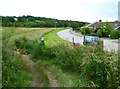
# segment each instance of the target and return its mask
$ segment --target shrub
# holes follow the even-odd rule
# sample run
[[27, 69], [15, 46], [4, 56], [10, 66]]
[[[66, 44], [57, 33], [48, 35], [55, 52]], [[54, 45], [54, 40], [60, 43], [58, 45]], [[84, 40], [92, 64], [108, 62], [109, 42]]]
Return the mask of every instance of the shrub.
[[[117, 71], [118, 73], [117, 66], [117, 60], [115, 60], [117, 57], [115, 53], [111, 53], [113, 54], [107, 52], [101, 51], [96, 47], [97, 48], [90, 47], [84, 46], [86, 47], [82, 47], [79, 49], [72, 49], [68, 47], [67, 48], [64, 44], [64, 46], [61, 46], [54, 48], [55, 50], [54, 52], [56, 56], [56, 64], [60, 66], [64, 70], [71, 70], [75, 72], [79, 72], [80, 76], [80, 77], [84, 78], [88, 80], [88, 83], [91, 87], [93, 83], [95, 86], [107, 88], [108, 87], [113, 87], [118, 86], [117, 84], [118, 80], [117, 79], [118, 76], [117, 73], [118, 75]], [[111, 60], [108, 59], [110, 58]]]
[[106, 22], [101, 28], [102, 32], [104, 37], [109, 37], [110, 34], [113, 29], [112, 28], [108, 22]]
[[26, 37], [23, 37], [15, 39], [15, 46], [19, 48], [24, 48], [26, 41], [27, 43], [27, 38]]
[[81, 67], [81, 71], [82, 75], [81, 75], [82, 77], [86, 76], [87, 79], [91, 81], [96, 85], [100, 87], [110, 87], [108, 88], [113, 87], [117, 87], [118, 85], [118, 80], [119, 74], [117, 73], [119, 69], [117, 67], [117, 62], [118, 62], [117, 58], [117, 54], [116, 54], [113, 52], [98, 52], [98, 54], [94, 53], [92, 53], [88, 54], [88, 58], [83, 60], [85, 61], [84, 63]]
[[113, 30], [112, 32], [111, 30], [110, 37], [112, 39], [118, 39], [120, 36], [120, 34], [118, 30]]
[[46, 48], [45, 46], [41, 41], [39, 42], [36, 40], [31, 40], [24, 37], [21, 38], [19, 38], [15, 40], [15, 46], [23, 53], [31, 54], [33, 62], [34, 61], [41, 60], [45, 59], [44, 60], [49, 57], [50, 59], [52, 57], [53, 59], [54, 55], [54, 53], [53, 55], [50, 48]]
[[[80, 76], [81, 77], [86, 79], [87, 81], [88, 79], [88, 85], [92, 86], [93, 83], [95, 86], [104, 87], [104, 88], [109, 87], [113, 87], [117, 86], [118, 82], [118, 75], [117, 60], [117, 55], [115, 53], [111, 54], [109, 52], [105, 52], [96, 47], [86, 46], [81, 46], [80, 49], [75, 49], [71, 48], [71, 46], [64, 44], [55, 46], [50, 48], [46, 48], [45, 46], [40, 44], [36, 41], [34, 41], [33, 44], [33, 48], [34, 48], [31, 53], [32, 57], [33, 60], [34, 58], [34, 61], [39, 60], [43, 60], [48, 59], [48, 61], [52, 60], [53, 58], [53, 64], [55, 64], [64, 70], [75, 72], [77, 72]], [[30, 42], [32, 42], [31, 40]]]
[[82, 27], [80, 31], [81, 31], [82, 34], [84, 34], [84, 29], [85, 31], [85, 35], [91, 35], [92, 31], [93, 30], [88, 27]]
[[103, 35], [101, 29], [99, 29], [96, 34], [98, 37], [102, 37]]

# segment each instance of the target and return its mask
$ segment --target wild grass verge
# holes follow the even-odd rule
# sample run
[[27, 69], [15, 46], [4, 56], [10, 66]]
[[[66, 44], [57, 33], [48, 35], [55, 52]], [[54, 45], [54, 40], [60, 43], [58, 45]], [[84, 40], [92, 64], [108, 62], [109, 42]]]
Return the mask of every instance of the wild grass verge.
[[44, 68], [45, 66], [41, 63], [43, 62], [39, 61], [37, 63], [36, 61], [35, 67], [37, 70], [39, 74], [41, 81], [41, 82], [44, 88], [45, 87], [50, 87], [49, 80], [46, 73], [45, 74]]
[[[34, 61], [42, 60], [51, 61], [51, 60], [54, 61], [50, 64], [53, 65], [55, 65], [60, 67], [63, 71], [63, 72], [66, 71], [69, 73], [75, 73], [79, 75], [78, 81], [80, 81], [77, 84], [73, 83], [74, 85], [72, 86], [87, 87], [103, 87], [101, 88], [117, 87], [119, 84], [119, 80], [118, 67], [117, 69], [118, 63], [117, 65], [118, 61], [117, 54], [113, 52], [109, 52], [101, 50], [99, 50], [99, 47], [85, 46], [81, 46], [80, 49], [74, 49], [71, 45], [65, 44], [57, 44], [57, 46], [49, 47], [51, 48], [44, 46], [46, 45], [40, 45], [42, 44], [36, 41], [34, 42], [30, 40], [31, 41], [27, 40], [30, 41], [25, 43], [22, 45], [19, 45], [25, 47], [24, 49], [25, 49], [24, 51], [28, 52], [30, 51]], [[23, 46], [31, 43], [28, 42], [33, 42], [32, 43], [32, 47], [31, 47]], [[68, 83], [67, 82], [66, 80], [62, 80], [65, 81], [61, 83]], [[20, 41], [21, 42], [23, 42], [24, 39]], [[62, 77], [60, 76], [59, 76], [57, 77]], [[36, 49], [31, 49], [34, 48]], [[84, 79], [84, 84], [83, 82]], [[70, 78], [72, 78], [71, 76]], [[63, 85], [65, 84], [61, 84]]]
[[31, 86], [31, 82], [30, 81], [32, 80], [32, 76], [31, 73], [25, 70], [23, 70], [24, 65], [25, 66], [24, 62], [20, 59], [19, 58], [18, 56], [13, 56], [14, 54], [9, 50], [4, 47], [3, 46], [3, 51], [2, 55], [3, 53], [2, 60], [2, 74], [3, 72], [2, 77], [2, 87], [26, 87]]
[[[26, 52], [22, 51], [24, 47], [21, 47], [19, 48], [23, 54], [18, 55], [15, 53], [13, 52], [18, 52], [18, 51], [16, 48], [15, 50], [14, 39], [18, 39], [17, 38], [25, 36], [31, 39], [38, 38], [42, 34], [51, 30], [53, 29], [51, 28], [41, 28], [43, 29], [39, 28], [38, 29], [32, 28], [23, 28], [7, 27], [3, 27], [1, 32], [2, 38], [1, 36], [2, 44], [2, 86], [3, 88], [8, 87], [29, 87], [31, 86], [31, 82], [33, 77], [31, 71], [29, 70], [31, 67], [29, 67], [29, 69], [28, 68], [29, 64], [25, 62], [28, 62], [26, 61], [19, 56], [25, 54], [25, 53]], [[33, 46], [29, 46], [33, 43], [29, 42], [25, 47], [31, 47]], [[26, 51], [30, 54], [32, 52], [30, 51]], [[19, 45], [19, 41], [17, 41], [18, 43]]]

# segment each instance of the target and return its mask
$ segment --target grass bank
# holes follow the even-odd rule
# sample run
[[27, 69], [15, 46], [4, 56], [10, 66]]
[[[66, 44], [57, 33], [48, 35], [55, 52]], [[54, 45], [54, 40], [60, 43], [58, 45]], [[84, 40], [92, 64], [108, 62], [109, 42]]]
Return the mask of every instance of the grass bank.
[[112, 88], [118, 87], [119, 83], [119, 77], [117, 65], [118, 61], [118, 54], [117, 54], [113, 52], [109, 52], [101, 50], [100, 49], [99, 47], [83, 46], [81, 45], [80, 49], [74, 49], [71, 43], [64, 41], [55, 34], [59, 31], [63, 29], [57, 29], [59, 30], [54, 30], [50, 32], [45, 34], [44, 37], [45, 41], [45, 45], [41, 44], [41, 43], [40, 39], [39, 41], [35, 39], [34, 40], [28, 39], [21, 39], [16, 43], [17, 48], [21, 49], [29, 54], [31, 54], [32, 60], [35, 61], [39, 62], [40, 61], [49, 68], [53, 70], [53, 71], [57, 77], [59, 84], [62, 87], [94, 87], [107, 88], [114, 87]]
[[98, 47], [84, 46], [81, 45], [80, 49], [74, 49], [71, 43], [64, 41], [56, 35], [57, 31], [53, 31], [45, 35], [45, 40], [47, 44], [46, 46], [49, 47], [49, 44], [53, 46], [51, 49], [52, 50], [51, 53], [53, 53], [52, 56], [54, 53], [54, 57], [50, 58], [47, 59], [49, 60], [43, 60], [44, 63], [53, 69], [55, 74], [58, 76], [59, 84], [62, 87], [102, 87], [107, 88], [114, 87], [118, 87], [119, 77], [117, 64], [118, 60], [118, 55], [117, 53], [104, 51], [99, 48], [99, 45]]
[[1, 32], [2, 36], [2, 64], [2, 86], [5, 87], [30, 87], [31, 85], [31, 83], [33, 76], [30, 70], [32, 69], [28, 68], [28, 65], [25, 60], [21, 58], [21, 55], [19, 55], [15, 52], [19, 51], [17, 50], [15, 45], [14, 43], [15, 39], [17, 39], [21, 37], [26, 37], [30, 39], [37, 39], [43, 34], [53, 29], [51, 28], [21, 28], [7, 27], [3, 27]]

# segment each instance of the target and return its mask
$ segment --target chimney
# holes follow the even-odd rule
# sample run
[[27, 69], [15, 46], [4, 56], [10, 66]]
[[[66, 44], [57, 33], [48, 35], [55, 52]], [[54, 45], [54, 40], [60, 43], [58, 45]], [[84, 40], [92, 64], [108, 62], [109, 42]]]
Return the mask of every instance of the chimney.
[[102, 22], [102, 20], [99, 20], [99, 22]]

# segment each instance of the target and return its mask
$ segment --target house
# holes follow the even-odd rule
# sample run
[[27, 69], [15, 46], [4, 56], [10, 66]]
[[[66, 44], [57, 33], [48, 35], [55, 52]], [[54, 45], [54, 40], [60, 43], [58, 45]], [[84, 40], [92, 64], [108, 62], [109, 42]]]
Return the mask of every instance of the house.
[[[93, 23], [87, 25], [87, 27], [91, 28], [92, 29], [96, 32], [97, 32], [97, 31], [100, 27], [105, 26], [103, 25], [107, 22], [102, 22], [102, 20], [98, 20], [100, 21], [97, 21]], [[117, 30], [120, 29], [120, 21], [116, 20], [117, 21], [109, 22], [109, 23], [112, 28]]]
[[120, 26], [116, 27], [118, 28], [114, 28], [120, 32]]

